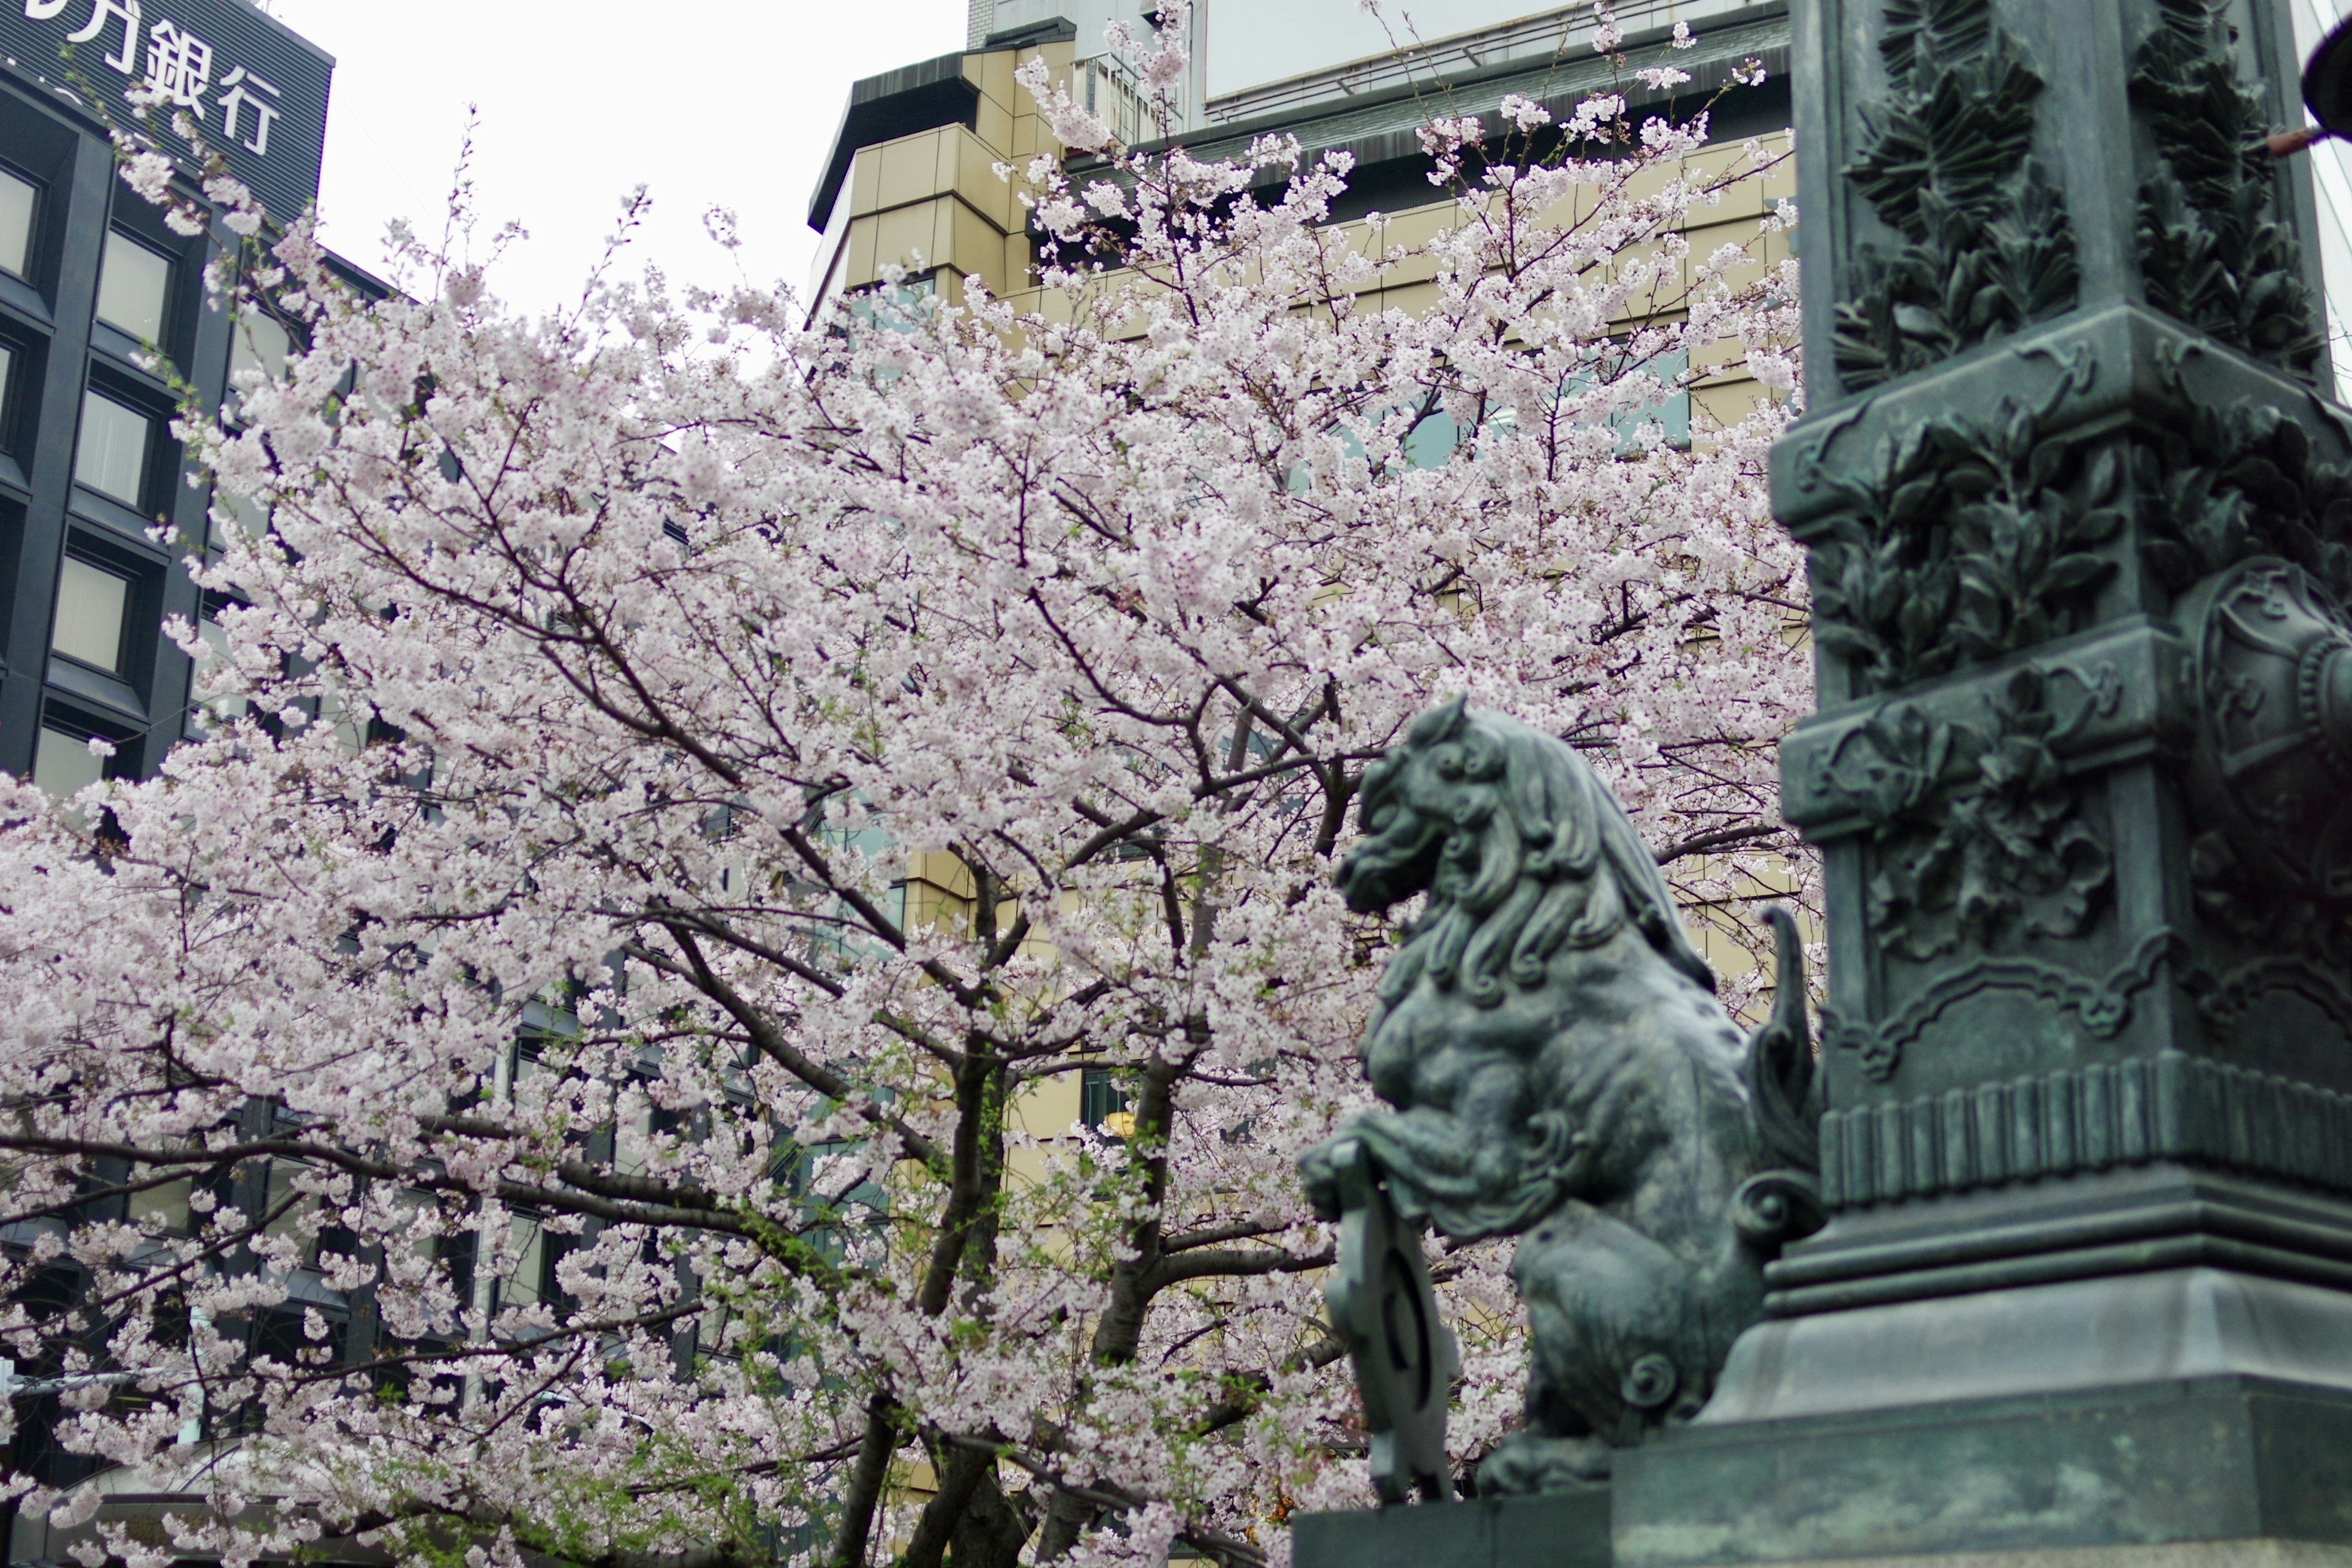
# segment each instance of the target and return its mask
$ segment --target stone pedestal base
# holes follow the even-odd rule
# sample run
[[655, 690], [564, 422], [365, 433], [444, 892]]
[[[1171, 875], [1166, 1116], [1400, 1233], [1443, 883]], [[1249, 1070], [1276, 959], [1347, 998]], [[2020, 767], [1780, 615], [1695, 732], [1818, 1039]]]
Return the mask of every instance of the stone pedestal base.
[[[1294, 1568], [1617, 1568], [1611, 1535], [1609, 1497], [1604, 1491], [1572, 1496], [1417, 1506], [1374, 1511], [1303, 1516], [1295, 1521]], [[1770, 1560], [1769, 1568], [2352, 1568], [2352, 1547], [2273, 1537], [2186, 1542]]]
[[1734, 1352], [1715, 1402], [1698, 1422], [1620, 1456], [1606, 1490], [1312, 1517], [1297, 1521], [1296, 1568], [1723, 1568], [1817, 1563], [1867, 1568], [2352, 1568], [2352, 1293], [2208, 1268], [2072, 1281], [1929, 1302], [1894, 1303], [1759, 1326]]
[[1293, 1568], [1612, 1568], [1609, 1492], [1597, 1489], [1575, 1493], [1392, 1508], [1377, 1511], [1306, 1515], [1294, 1520]]
[[[1409, 1507], [1379, 1511], [1303, 1516], [1295, 1521], [1294, 1568], [1612, 1568], [1616, 1562], [1610, 1536], [1608, 1494], [1592, 1492], [1570, 1496]], [[2271, 1538], [2174, 1543], [1780, 1560], [1771, 1568], [2352, 1568], [2352, 1547]]]
[[2116, 1562], [2168, 1561], [2127, 1553], [2270, 1540], [2352, 1548], [2352, 1294], [2226, 1270], [2191, 1268], [1981, 1293], [1934, 1302], [1899, 1302], [1761, 1325], [1739, 1342], [1711, 1406], [1696, 1424], [1619, 1457], [1611, 1501], [1616, 1568], [1691, 1568], [1837, 1560], [2033, 1562], [2032, 1552], [2125, 1552]]

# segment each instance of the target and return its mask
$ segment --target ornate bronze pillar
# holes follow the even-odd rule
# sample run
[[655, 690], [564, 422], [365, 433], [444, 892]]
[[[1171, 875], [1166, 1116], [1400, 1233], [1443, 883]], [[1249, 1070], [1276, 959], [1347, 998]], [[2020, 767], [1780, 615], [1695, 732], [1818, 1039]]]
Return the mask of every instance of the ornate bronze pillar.
[[1827, 857], [1831, 966], [1822, 1134], [1828, 1226], [1767, 1270], [1767, 1321], [1740, 1340], [1711, 1406], [1685, 1432], [1622, 1457], [1613, 1489], [1615, 1554], [1627, 1567], [2008, 1552], [2168, 1543], [2189, 1562], [2245, 1563], [2270, 1540], [2328, 1563], [2352, 1549], [2352, 416], [2332, 400], [2307, 170], [2264, 149], [2269, 132], [2302, 122], [2286, 0], [1795, 0], [1810, 414], [1775, 454], [1775, 506], [1811, 554], [1822, 709], [1783, 749], [1786, 809]]

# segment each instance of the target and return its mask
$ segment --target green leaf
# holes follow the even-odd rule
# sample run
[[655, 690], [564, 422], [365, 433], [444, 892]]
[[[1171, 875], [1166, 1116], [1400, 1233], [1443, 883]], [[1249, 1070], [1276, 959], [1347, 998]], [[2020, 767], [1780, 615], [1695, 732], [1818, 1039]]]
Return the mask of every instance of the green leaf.
[[2027, 489], [2036, 492], [2044, 490], [2053, 484], [2073, 448], [2071, 437], [2059, 437], [2044, 441], [2034, 447], [2028, 467]]
[[1908, 529], [1928, 515], [1933, 508], [1940, 483], [1935, 477], [1929, 477], [1914, 480], [1900, 487], [1890, 500], [1888, 512], [1890, 521], [1898, 528]]
[[1885, 649], [1881, 640], [1864, 629], [1847, 623], [1816, 619], [1814, 632], [1819, 646], [1835, 656], [1853, 660], [1866, 667], [1875, 665], [1885, 655]]
[[1990, 466], [1979, 460], [1973, 458], [1956, 464], [1943, 475], [1944, 485], [1964, 500], [1976, 500], [1994, 489], [2000, 483], [1999, 475]]
[[2126, 513], [2121, 508], [2102, 507], [2083, 514], [2074, 520], [2069, 537], [2069, 542], [2090, 544], [2105, 543], [2115, 538], [2121, 530], [2126, 520]]

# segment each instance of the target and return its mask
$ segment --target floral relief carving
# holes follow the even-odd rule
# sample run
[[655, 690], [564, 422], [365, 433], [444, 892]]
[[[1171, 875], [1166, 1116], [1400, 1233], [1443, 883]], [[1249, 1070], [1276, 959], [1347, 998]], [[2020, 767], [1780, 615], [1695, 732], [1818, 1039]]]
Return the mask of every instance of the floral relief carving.
[[2149, 303], [2238, 349], [2306, 378], [2314, 376], [2323, 345], [2315, 303], [2304, 276], [2296, 237], [2279, 216], [2277, 163], [2263, 143], [2273, 124], [2262, 96], [2242, 81], [2225, 0], [2158, 0], [2158, 25], [2138, 51], [2130, 85], [2132, 100], [2146, 114], [2161, 162], [2141, 188], [2137, 239]]
[[1903, 243], [1890, 256], [1865, 246], [1857, 259], [1853, 298], [1838, 307], [1833, 351], [1840, 379], [1848, 390], [1861, 390], [1929, 365], [2072, 308], [2079, 289], [2074, 230], [2062, 195], [2030, 152], [2036, 119], [2033, 106], [2044, 85], [2014, 39], [1993, 22], [1990, 0], [1890, 0], [1880, 49], [1890, 84], [1885, 97], [1863, 110], [1864, 148], [1845, 174]]
[[1887, 708], [1821, 758], [1817, 790], [1847, 797], [1871, 825], [1875, 868], [1867, 884], [1873, 925], [1888, 952], [1915, 961], [1928, 961], [1963, 946], [1984, 952], [2012, 934], [2064, 938], [2083, 934], [2098, 912], [2112, 884], [2112, 856], [2080, 814], [2080, 798], [2055, 748], [2096, 706], [2090, 701], [2062, 721], [2044, 670], [2028, 667], [1989, 697], [1982, 723], [1940, 721], [1913, 703]]
[[2109, 446], [2084, 464], [2076, 456], [2089, 442], [2078, 430], [2053, 430], [2057, 405], [2088, 379], [2085, 361], [2034, 405], [2005, 397], [1988, 422], [1948, 416], [1885, 440], [1862, 472], [1828, 480], [1848, 506], [1815, 546], [1813, 574], [1817, 634], [1825, 647], [1849, 659], [1858, 690], [1894, 689], [2080, 630], [2096, 590], [2111, 577], [2116, 563], [2101, 551], [2123, 530], [2124, 458]]
[[2177, 355], [2160, 356], [2158, 373], [2177, 411], [2171, 440], [2139, 445], [2133, 453], [2134, 482], [2145, 527], [2142, 555], [2168, 590], [2179, 595], [2242, 560], [2274, 555], [2301, 567], [2337, 596], [2352, 596], [2352, 463], [2330, 461], [2316, 451], [2305, 426], [2273, 404], [2246, 401], [2220, 405], [2196, 399], [2184, 385]]

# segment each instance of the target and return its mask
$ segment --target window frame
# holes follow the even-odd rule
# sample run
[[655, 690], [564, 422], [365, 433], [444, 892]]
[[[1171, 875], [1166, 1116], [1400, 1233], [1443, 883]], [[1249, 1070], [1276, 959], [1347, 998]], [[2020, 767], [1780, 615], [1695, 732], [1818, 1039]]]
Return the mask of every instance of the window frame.
[[[81, 407], [78, 412], [71, 480], [76, 487], [137, 513], [144, 522], [149, 517], [149, 504], [157, 492], [157, 470], [164, 465], [158, 462], [162, 431], [168, 421], [136, 395], [119, 389], [112, 381], [92, 376], [85, 380]], [[145, 426], [146, 437], [141, 450], [137, 496], [130, 499], [82, 478], [84, 444], [89, 430], [89, 402], [93, 397], [107, 402], [141, 418]]]
[[[257, 368], [272, 380], [283, 380], [292, 361], [307, 351], [304, 342], [292, 326], [260, 301], [247, 301], [229, 317], [230, 342], [227, 374], [225, 388], [224, 411], [234, 419], [239, 396], [236, 379], [242, 369]], [[286, 342], [285, 357], [275, 368], [266, 363], [254, 347], [252, 331], [258, 322], [282, 335]]]
[[16, 163], [0, 159], [0, 176], [16, 181], [26, 186], [30, 194], [30, 208], [26, 222], [21, 269], [0, 262], [0, 274], [30, 287], [38, 288], [44, 222], [47, 216], [48, 184]]
[[[132, 653], [131, 629], [141, 595], [138, 577], [121, 569], [118, 564], [104, 562], [69, 545], [60, 555], [57, 587], [51, 607], [51, 625], [47, 650], [51, 658], [62, 658], [118, 681], [129, 682], [128, 667]], [[121, 583], [121, 599], [115, 631], [115, 652], [112, 665], [95, 663], [88, 658], [58, 646], [65, 605], [65, 574], [75, 566]]]
[[123, 776], [135, 773], [134, 759], [130, 755], [135, 737], [120, 723], [90, 720], [81, 704], [60, 700], [54, 693], [43, 700], [37, 725], [35, 753], [28, 774], [37, 782], [40, 736], [53, 731], [75, 745], [85, 746], [90, 738], [103, 739], [117, 749], [113, 756], [99, 760], [100, 780]]
[[[92, 304], [92, 321], [133, 339], [167, 351], [175, 323], [174, 299], [183, 258], [121, 223], [110, 221], [102, 245], [98, 288]], [[156, 331], [147, 337], [104, 315], [107, 279], [115, 244], [118, 240], [161, 262], [163, 268], [160, 295], [156, 302]]]
[[18, 417], [21, 395], [20, 385], [28, 374], [27, 363], [35, 352], [32, 347], [11, 333], [0, 331], [0, 454], [14, 456], [17, 448]]

